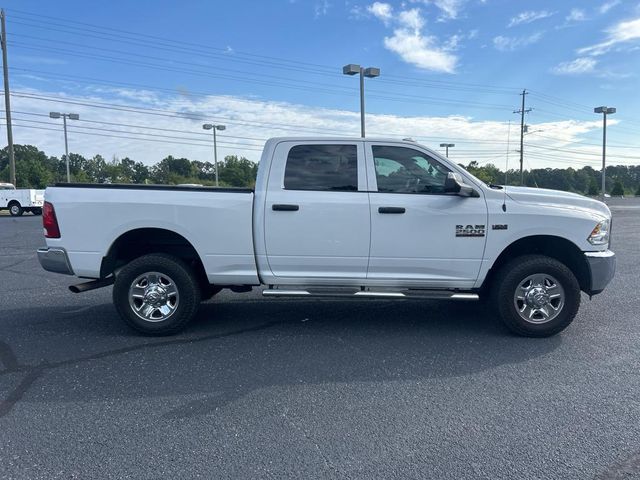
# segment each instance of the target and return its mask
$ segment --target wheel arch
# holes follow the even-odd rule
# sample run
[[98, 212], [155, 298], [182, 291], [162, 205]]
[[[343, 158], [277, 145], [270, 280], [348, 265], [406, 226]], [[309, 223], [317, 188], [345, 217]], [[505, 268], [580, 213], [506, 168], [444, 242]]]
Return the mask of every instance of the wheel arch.
[[565, 264], [573, 273], [578, 281], [581, 290], [587, 292], [591, 289], [591, 279], [589, 265], [583, 253], [577, 245], [563, 237], [548, 235], [532, 235], [515, 240], [503, 250], [493, 263], [482, 285], [481, 290], [487, 290], [491, 285], [496, 273], [509, 261], [519, 256], [530, 254], [539, 254], [551, 257]]
[[146, 254], [155, 253], [165, 253], [181, 259], [193, 268], [200, 282], [204, 285], [208, 285], [206, 273], [202, 259], [190, 241], [180, 234], [168, 229], [153, 227], [142, 227], [133, 229], [123, 233], [113, 241], [101, 263], [100, 276], [102, 278], [114, 273], [120, 268], [134, 259]]

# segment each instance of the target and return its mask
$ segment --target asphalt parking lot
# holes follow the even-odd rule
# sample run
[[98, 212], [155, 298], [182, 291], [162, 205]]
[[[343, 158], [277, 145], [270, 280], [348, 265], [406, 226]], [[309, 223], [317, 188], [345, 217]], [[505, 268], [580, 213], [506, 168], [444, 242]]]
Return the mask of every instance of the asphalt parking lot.
[[0, 478], [264, 478], [605, 479], [640, 478], [640, 200], [614, 201], [613, 248], [618, 256], [618, 273], [608, 291], [590, 301], [585, 295], [578, 318], [563, 334], [547, 339], [527, 339], [512, 336], [479, 304], [442, 302], [262, 299], [258, 292], [247, 294], [223, 293], [202, 306], [198, 319], [184, 334], [167, 338], [146, 338], [133, 333], [120, 322], [110, 300], [110, 288], [74, 295], [66, 287], [78, 280], [42, 271], [34, 250], [44, 244], [39, 217], [0, 217]]

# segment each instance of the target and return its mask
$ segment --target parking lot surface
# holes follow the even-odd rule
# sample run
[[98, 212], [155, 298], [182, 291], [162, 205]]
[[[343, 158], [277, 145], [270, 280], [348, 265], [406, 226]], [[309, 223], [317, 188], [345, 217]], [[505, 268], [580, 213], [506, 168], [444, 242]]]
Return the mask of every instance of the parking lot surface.
[[39, 217], [0, 217], [0, 478], [331, 478], [538, 479], [640, 478], [640, 201], [613, 199], [613, 248], [618, 256], [618, 274], [607, 290], [590, 301], [585, 295], [579, 315], [566, 332], [546, 340], [513, 337], [480, 304], [421, 301], [262, 299], [258, 291], [248, 294], [223, 293], [203, 305], [197, 320], [183, 334], [166, 338], [145, 338], [124, 327], [111, 304], [111, 288], [74, 295], [66, 287], [79, 280], [42, 271], [34, 250], [44, 244]]

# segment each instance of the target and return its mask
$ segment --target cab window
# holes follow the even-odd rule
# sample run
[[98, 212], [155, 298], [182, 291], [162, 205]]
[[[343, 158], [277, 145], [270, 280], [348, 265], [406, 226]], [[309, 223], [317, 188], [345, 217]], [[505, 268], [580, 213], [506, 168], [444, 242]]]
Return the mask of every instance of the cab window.
[[437, 161], [420, 151], [407, 147], [385, 146], [372, 146], [378, 192], [402, 193], [443, 194], [447, 175], [451, 171]]

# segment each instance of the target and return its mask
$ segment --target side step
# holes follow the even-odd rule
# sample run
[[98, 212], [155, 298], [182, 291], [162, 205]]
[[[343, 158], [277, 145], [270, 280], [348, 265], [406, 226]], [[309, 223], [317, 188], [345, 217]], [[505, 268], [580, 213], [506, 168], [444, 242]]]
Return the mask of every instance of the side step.
[[446, 290], [432, 290], [410, 289], [399, 291], [390, 291], [354, 290], [353, 288], [337, 289], [311, 289], [307, 290], [297, 289], [287, 289], [269, 288], [262, 291], [263, 296], [268, 297], [343, 297], [357, 298], [359, 297], [366, 298], [394, 298], [417, 299], [434, 299], [457, 300], [475, 301], [479, 300], [479, 294]]

